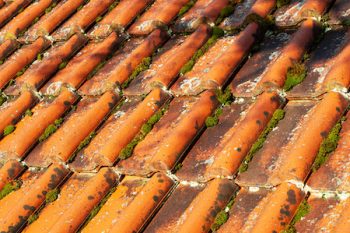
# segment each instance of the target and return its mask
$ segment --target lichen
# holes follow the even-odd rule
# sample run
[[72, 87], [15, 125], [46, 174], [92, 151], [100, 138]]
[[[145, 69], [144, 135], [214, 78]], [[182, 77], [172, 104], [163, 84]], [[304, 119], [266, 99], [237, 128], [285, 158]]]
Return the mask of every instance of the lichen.
[[15, 126], [13, 125], [9, 125], [7, 126], [6, 126], [4, 130], [3, 135], [6, 136], [10, 134], [15, 130]]
[[8, 183], [1, 189], [0, 194], [0, 200], [4, 198], [6, 196], [12, 192], [17, 190], [21, 187], [22, 183], [20, 180], [15, 180], [13, 181]]
[[264, 130], [260, 135], [256, 142], [253, 145], [242, 163], [239, 168], [239, 173], [243, 173], [244, 172], [248, 169], [248, 165], [250, 161], [251, 161], [253, 157], [262, 147], [269, 133], [275, 128], [279, 121], [283, 119], [285, 115], [285, 111], [281, 109], [277, 109], [274, 113], [266, 128]]
[[295, 228], [295, 224], [298, 222], [310, 212], [311, 208], [309, 204], [308, 205], [307, 200], [303, 200], [299, 206], [295, 215], [291, 222], [286, 229], [281, 232], [284, 233], [295, 233], [297, 232]]
[[44, 132], [39, 138], [39, 142], [41, 142], [48, 138], [51, 135], [55, 132], [62, 123], [63, 122], [63, 118], [58, 118], [60, 119], [56, 119], [53, 124], [51, 124], [46, 128]]
[[344, 117], [332, 128], [327, 137], [323, 141], [321, 145], [312, 167], [313, 172], [317, 171], [320, 167], [323, 164], [327, 161], [329, 154], [335, 150], [337, 146], [338, 142], [340, 138], [339, 134], [341, 130], [342, 126], [342, 122], [346, 119]]
[[292, 88], [300, 83], [304, 80], [306, 76], [307, 70], [304, 64], [303, 63], [296, 62], [293, 66], [288, 69], [286, 80], [284, 86], [284, 90], [288, 91], [292, 89]]
[[130, 76], [127, 81], [126, 81], [121, 85], [122, 89], [126, 88], [134, 78], [140, 74], [142, 72], [148, 69], [152, 61], [151, 57], [147, 57], [142, 60], [142, 61], [136, 68]]

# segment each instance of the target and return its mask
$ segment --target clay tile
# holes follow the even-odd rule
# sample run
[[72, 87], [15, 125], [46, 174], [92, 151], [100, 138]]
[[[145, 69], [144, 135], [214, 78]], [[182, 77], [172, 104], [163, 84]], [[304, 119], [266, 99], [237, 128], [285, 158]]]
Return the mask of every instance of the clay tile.
[[25, 169], [23, 165], [19, 162], [15, 160], [10, 160], [4, 164], [0, 169], [0, 190], [9, 182], [13, 180]]
[[115, 192], [111, 196], [96, 216], [88, 223], [86, 227], [81, 230], [85, 233], [90, 232], [112, 231], [110, 232], [139, 232], [146, 222], [148, 221], [152, 214], [162, 202], [171, 189], [174, 183], [169, 177], [161, 173], [157, 173], [150, 178], [151, 179], [131, 176], [126, 176], [117, 187]]
[[86, 148], [84, 149], [77, 155], [75, 161], [69, 166], [75, 170], [81, 171], [94, 170], [101, 166], [112, 166], [117, 159], [122, 149], [126, 147], [137, 134], [140, 130], [143, 124], [145, 124], [152, 115], [162, 108], [163, 104], [168, 101], [170, 96], [165, 92], [160, 89], [154, 89], [145, 99], [135, 98], [127, 99], [121, 108], [111, 116], [108, 119], [98, 132], [96, 136]]
[[242, 188], [239, 192], [231, 209], [228, 221], [217, 231], [220, 233], [226, 232], [239, 233], [280, 232], [286, 228], [286, 227], [292, 219], [298, 207], [304, 196], [303, 191], [298, 188], [293, 184], [283, 183], [282, 184], [272, 189], [258, 188], [253, 187], [251, 188]]
[[329, 12], [330, 19], [329, 23], [332, 24], [339, 24], [348, 22], [348, 21], [350, 18], [349, 10], [350, 8], [350, 2], [346, 0], [336, 0]]
[[227, 81], [230, 76], [239, 66], [256, 40], [259, 29], [258, 23], [251, 23], [239, 34], [235, 36], [230, 36], [219, 39], [196, 63], [192, 70], [179, 78], [175, 84], [170, 88], [175, 95], [195, 95], [207, 89], [220, 89]]
[[66, 176], [68, 175], [69, 171], [61, 165], [54, 164], [45, 170], [28, 170], [19, 178], [21, 185], [19, 189], [9, 194], [0, 200], [0, 220], [0, 230], [7, 232], [18, 232], [26, 222], [27, 218], [37, 210], [42, 204], [45, 201], [46, 195], [49, 191], [54, 189], [59, 186]]
[[101, 21], [97, 23], [89, 34], [89, 37], [94, 39], [103, 38], [107, 36], [114, 31], [124, 31], [127, 26], [131, 23], [133, 19], [137, 17], [139, 13], [141, 13], [147, 6], [153, 2], [153, 0], [121, 0], [116, 7], [107, 14]]
[[176, 16], [182, 7], [190, 1], [188, 0], [156, 0], [153, 4], [135, 23], [131, 25], [130, 29], [127, 31], [131, 34], [136, 35], [145, 35], [151, 33], [155, 29], [169, 24]]
[[25, 160], [27, 165], [38, 167], [47, 166], [53, 162], [67, 162], [78, 148], [82, 141], [90, 135], [101, 123], [118, 102], [119, 97], [116, 93], [110, 92], [106, 92], [102, 97], [91, 97], [83, 98], [78, 104], [76, 110], [65, 119], [65, 121], [57, 131], [46, 140], [34, 148]]
[[164, 171], [172, 169], [180, 158], [184, 151], [191, 143], [196, 136], [201, 131], [204, 126], [205, 120], [213, 111], [217, 105], [217, 101], [213, 92], [207, 91], [202, 93], [199, 97], [185, 97], [175, 98], [170, 104], [169, 109], [161, 119], [146, 136], [144, 140], [139, 143], [135, 148], [131, 157], [120, 162], [117, 169], [124, 171], [128, 174], [146, 174], [157, 171]]
[[167, 33], [163, 30], [158, 29], [153, 32], [146, 38], [138, 38], [132, 39], [125, 44], [124, 48], [117, 52], [96, 75], [89, 80], [80, 88], [79, 92], [84, 95], [98, 95], [108, 90], [114, 89], [118, 86], [126, 82], [129, 77], [137, 67], [146, 58], [151, 56], [155, 51], [159, 47], [168, 39]]
[[183, 32], [194, 31], [201, 23], [206, 23], [210, 25], [214, 25], [217, 18], [219, 17], [221, 10], [225, 8], [229, 4], [229, 0], [209, 0], [211, 1], [203, 0], [198, 0], [190, 10], [184, 14], [181, 18], [177, 20], [172, 28], [176, 32]]
[[97, 174], [83, 173], [77, 173], [72, 175], [61, 188], [59, 196], [54, 202], [47, 204], [43, 210], [39, 214], [38, 219], [27, 227], [23, 232], [75, 232], [82, 224], [89, 214], [99, 203], [107, 193], [115, 184], [118, 180], [118, 176], [109, 168], [102, 168]]
[[195, 32], [188, 36], [176, 36], [171, 39], [162, 47], [160, 52], [153, 58], [150, 68], [138, 75], [130, 84], [127, 89], [122, 92], [126, 95], [136, 95], [150, 92], [153, 88], [158, 87], [167, 89], [172, 84], [179, 74], [181, 69], [192, 57], [196, 52], [208, 39], [211, 33], [210, 28], [206, 25], [201, 25]]
[[311, 101], [292, 101], [287, 104], [285, 108], [285, 115], [284, 119], [280, 121], [275, 130], [270, 133], [267, 138], [262, 149], [256, 153], [253, 159], [249, 164], [248, 170], [238, 175], [237, 183], [244, 186], [273, 186], [289, 180], [304, 181], [309, 173], [312, 165], [321, 143], [327, 136], [329, 132], [341, 117], [348, 105], [348, 101], [339, 93], [332, 92], [325, 95], [323, 99], [319, 102]]
[[176, 174], [180, 179], [187, 180], [193, 180], [202, 181], [209, 180], [215, 177], [229, 176], [233, 176], [236, 172], [242, 161], [271, 118], [274, 112], [282, 104], [282, 99], [275, 93], [265, 93], [260, 96], [254, 102], [249, 99], [242, 100], [238, 100], [231, 105], [223, 109], [223, 114], [219, 117], [219, 121], [218, 125], [207, 129], [190, 151], [183, 162], [183, 166]]
[[277, 26], [284, 27], [290, 27], [297, 26], [301, 22], [306, 19], [315, 18], [320, 18], [327, 10], [333, 1], [334, 0], [307, 0], [303, 1], [293, 0], [290, 4], [280, 8], [275, 13], [275, 21]]
[[215, 179], [205, 184], [190, 185], [186, 184], [179, 184], [170, 196], [169, 198], [151, 222], [144, 232], [149, 233], [153, 232], [164, 233], [180, 233], [191, 232], [193, 233], [208, 232], [218, 212], [223, 209], [237, 190], [237, 186], [232, 183], [232, 181], [224, 179]]
[[45, 130], [49, 125], [54, 123], [55, 120], [59, 118], [69, 109], [70, 105], [76, 101], [77, 97], [74, 93], [70, 92], [69, 90], [63, 89], [59, 96], [52, 100], [43, 100], [32, 109], [33, 114], [25, 116], [16, 126], [15, 130], [0, 141], [0, 161], [6, 161], [12, 158], [17, 159], [22, 158], [25, 154], [34, 144], [45, 131]]
[[226, 18], [220, 25], [221, 28], [228, 31], [236, 29], [243, 25], [249, 18], [250, 17], [257, 16], [261, 18], [265, 18], [273, 9], [275, 5], [276, 0], [250, 0], [248, 1], [242, 1], [238, 3], [235, 7], [233, 14]]
[[6, 58], [10, 55], [19, 47], [19, 43], [14, 39], [9, 39], [2, 43], [0, 43], [0, 60], [2, 60]]
[[0, 27], [2, 27], [9, 21], [19, 12], [27, 6], [33, 1], [31, 0], [15, 0], [11, 2], [9, 1], [8, 0], [7, 4], [0, 9]]

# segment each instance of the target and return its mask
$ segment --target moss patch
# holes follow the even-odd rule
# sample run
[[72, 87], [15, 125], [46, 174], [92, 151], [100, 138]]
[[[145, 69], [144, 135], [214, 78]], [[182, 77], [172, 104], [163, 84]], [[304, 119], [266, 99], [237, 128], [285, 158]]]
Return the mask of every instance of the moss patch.
[[147, 57], [142, 60], [142, 61], [133, 72], [130, 76], [127, 81], [126, 81], [121, 85], [122, 89], [126, 88], [135, 77], [139, 75], [142, 71], [144, 71], [148, 69], [152, 61], [151, 57]]
[[344, 116], [331, 130], [327, 137], [323, 141], [321, 145], [319, 150], [312, 167], [313, 172], [317, 171], [320, 167], [323, 164], [327, 161], [329, 154], [335, 150], [337, 146], [338, 142], [340, 138], [339, 134], [341, 130], [342, 126], [342, 122], [346, 120]]
[[350, 19], [345, 19], [341, 22], [343, 26], [349, 27], [350, 25]]
[[229, 5], [225, 7], [221, 10], [220, 14], [215, 23], [216, 23], [216, 25], [220, 24], [224, 19], [225, 18], [232, 14], [234, 10], [234, 6], [230, 5]]
[[183, 16], [186, 12], [190, 10], [196, 2], [196, 0], [191, 0], [181, 8], [178, 14], [178, 16], [179, 18]]
[[229, 105], [233, 102], [233, 98], [234, 99], [232, 94], [229, 88], [228, 87], [225, 91], [219, 90], [216, 91], [216, 96], [219, 102], [223, 105]]
[[6, 184], [0, 192], [0, 200], [4, 198], [6, 196], [12, 192], [17, 190], [21, 187], [22, 183], [21, 181], [17, 180], [10, 182]]
[[281, 232], [284, 233], [295, 233], [297, 232], [295, 228], [295, 224], [298, 222], [305, 216], [310, 212], [311, 208], [309, 204], [308, 205], [307, 200], [303, 200], [299, 206], [295, 215], [293, 219], [286, 229]]
[[48, 191], [45, 197], [45, 202], [47, 203], [51, 203], [55, 201], [58, 197], [59, 193], [59, 189], [57, 188], [54, 189], [49, 191]]
[[277, 0], [276, 4], [277, 8], [279, 8], [286, 5], [290, 3], [290, 0]]
[[215, 219], [213, 225], [212, 223], [211, 230], [212, 232], [216, 232], [224, 223], [226, 223], [229, 218], [229, 213], [225, 211], [227, 210], [225, 209], [231, 209], [232, 205], [233, 206], [235, 199], [236, 196], [234, 195], [229, 202], [225, 208], [218, 213]]
[[9, 125], [7, 126], [6, 126], [4, 130], [3, 135], [6, 136], [10, 134], [15, 130], [15, 126], [13, 125]]
[[248, 165], [257, 151], [258, 151], [262, 148], [265, 141], [269, 133], [275, 128], [279, 121], [283, 119], [285, 115], [285, 111], [281, 109], [277, 109], [274, 113], [272, 117], [267, 126], [253, 145], [249, 152], [242, 163], [239, 168], [239, 173], [243, 173], [244, 172], [248, 169]]
[[36, 221], [39, 217], [37, 213], [33, 213], [35, 214], [30, 215], [27, 220], [27, 224], [29, 225]]
[[44, 132], [39, 138], [39, 142], [41, 142], [48, 138], [49, 136], [55, 132], [62, 123], [63, 122], [63, 118], [58, 118], [60, 119], [55, 120], [53, 124], [51, 124], [46, 128]]
[[302, 63], [295, 63], [293, 66], [288, 69], [286, 80], [284, 85], [284, 89], [287, 91], [291, 90], [292, 88], [300, 83], [305, 79], [307, 72], [307, 70], [304, 64]]
[[64, 69], [67, 65], [68, 63], [69, 62], [65, 61], [60, 63], [58, 68], [59, 70]]
[[219, 122], [219, 117], [223, 112], [223, 111], [222, 107], [218, 107], [212, 116], [207, 117], [206, 121], [205, 122], [207, 128], [212, 127], [218, 124]]
[[121, 151], [119, 155], [119, 159], [125, 160], [131, 156], [133, 151], [137, 144], [145, 138], [147, 134], [151, 131], [153, 127], [161, 118], [165, 113], [167, 110], [169, 106], [168, 102], [163, 108], [158, 111], [142, 126], [140, 131], [130, 143]]

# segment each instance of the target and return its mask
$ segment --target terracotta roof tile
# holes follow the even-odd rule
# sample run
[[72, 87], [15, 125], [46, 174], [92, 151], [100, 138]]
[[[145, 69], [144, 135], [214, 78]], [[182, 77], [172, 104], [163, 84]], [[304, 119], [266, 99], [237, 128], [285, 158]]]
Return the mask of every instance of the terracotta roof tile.
[[271, 118], [273, 113], [282, 104], [282, 98], [275, 93], [265, 93], [260, 96], [254, 102], [249, 99], [243, 100], [238, 100], [230, 106], [224, 108], [223, 113], [220, 117], [218, 125], [206, 130], [197, 143], [196, 143], [183, 162], [183, 167], [176, 174], [180, 179], [187, 180], [209, 180], [215, 177], [230, 177], [234, 175], [242, 161]]
[[0, 60], [3, 60], [11, 54], [19, 47], [19, 43], [14, 39], [11, 39], [7, 40], [2, 43], [0, 43]]
[[170, 104], [169, 109], [148, 135], [135, 148], [131, 157], [119, 163], [117, 168], [122, 171], [128, 174], [145, 174], [159, 170], [164, 171], [172, 169], [180, 158], [184, 151], [190, 144], [198, 134], [204, 126], [205, 120], [213, 111], [217, 105], [217, 101], [213, 92], [207, 91], [202, 93], [199, 97], [183, 97], [175, 98]]
[[9, 160], [9, 161], [2, 165], [0, 169], [0, 190], [2, 190], [5, 185], [9, 182], [15, 179], [20, 173], [24, 171], [24, 166], [19, 162], [15, 160]]
[[114, 185], [117, 181], [118, 177], [110, 168], [103, 168], [96, 174], [87, 174], [81, 173], [72, 175], [60, 189], [59, 197], [54, 202], [47, 204], [39, 214], [37, 220], [25, 228], [24, 232], [75, 232], [82, 224], [89, 214], [94, 208]]
[[34, 0], [15, 0], [13, 1], [7, 1], [5, 6], [3, 6], [0, 10], [0, 27], [4, 26], [7, 22], [11, 20], [21, 9], [23, 9], [33, 1]]
[[168, 41], [161, 49], [161, 51], [151, 60], [153, 61], [150, 68], [143, 72], [135, 78], [124, 92], [127, 95], [134, 95], [147, 93], [155, 87], [168, 88], [175, 80], [179, 74], [181, 69], [191, 58], [195, 53], [208, 39], [211, 33], [211, 29], [205, 25], [201, 25], [195, 32], [188, 36], [175, 36]]
[[161, 173], [156, 173], [150, 179], [131, 176], [126, 176], [118, 186], [106, 203], [95, 217], [88, 223], [86, 227], [82, 229], [82, 232], [98, 232], [106, 230], [108, 231], [129, 232], [138, 232], [146, 223], [160, 204], [171, 190], [174, 183], [169, 177]]
[[246, 233], [248, 232], [252, 233], [265, 232], [281, 232], [288, 224], [292, 219], [299, 204], [302, 200], [304, 196], [304, 192], [298, 188], [293, 184], [283, 183], [282, 184], [272, 189], [260, 188], [242, 188], [239, 192], [231, 209], [228, 222], [221, 227], [218, 232], [239, 232]]
[[101, 166], [112, 166], [117, 159], [122, 149], [126, 147], [137, 134], [140, 130], [143, 124], [164, 105], [165, 102], [169, 100], [169, 95], [160, 89], [155, 89], [144, 99], [138, 98], [136, 97], [124, 100], [126, 101], [121, 108], [111, 116], [108, 119], [98, 132], [95, 138], [91, 142], [89, 146], [84, 149], [77, 155], [75, 160], [70, 166], [75, 170], [93, 170]]
[[225, 83], [229, 77], [239, 66], [258, 37], [259, 27], [257, 23], [251, 23], [239, 34], [235, 36], [230, 36], [219, 39], [196, 63], [192, 70], [179, 78], [177, 82], [173, 86], [171, 90], [176, 95], [195, 95], [207, 89], [220, 89]]
[[256, 154], [251, 162], [247, 171], [239, 175], [237, 181], [239, 185], [248, 186], [274, 186], [289, 180], [295, 180], [303, 182], [310, 171], [311, 167], [322, 141], [328, 134], [331, 129], [340, 118], [348, 106], [348, 101], [340, 93], [330, 92], [319, 102], [313, 101], [292, 101], [287, 104], [285, 108], [285, 118], [278, 124], [276, 128], [268, 137], [262, 149]]
[[350, 18], [349, 8], [350, 6], [350, 2], [346, 0], [336, 0], [329, 12], [330, 19], [330, 23], [333, 24], [337, 24], [344, 23], [346, 24]]
[[18, 179], [21, 184], [19, 189], [9, 194], [0, 200], [1, 207], [0, 212], [1, 219], [0, 222], [0, 230], [5, 231], [16, 232], [20, 230], [26, 222], [29, 216], [35, 212], [42, 204], [45, 200], [46, 194], [51, 190], [55, 189], [64, 179], [68, 175], [69, 171], [61, 165], [54, 164], [45, 170], [36, 171], [34, 170], [28, 170]]

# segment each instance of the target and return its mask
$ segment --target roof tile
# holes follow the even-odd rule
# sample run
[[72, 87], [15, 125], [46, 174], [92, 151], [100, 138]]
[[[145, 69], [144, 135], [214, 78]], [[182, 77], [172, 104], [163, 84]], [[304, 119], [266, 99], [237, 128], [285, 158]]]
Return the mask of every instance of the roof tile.
[[126, 100], [122, 107], [118, 111], [108, 118], [108, 119], [91, 143], [77, 155], [75, 161], [70, 166], [75, 170], [81, 171], [82, 170], [94, 170], [101, 166], [112, 166], [115, 161], [117, 160], [120, 153], [137, 134], [140, 130], [143, 124], [147, 122], [147, 120], [161, 108], [165, 102], [169, 100], [169, 95], [160, 89], [155, 89], [142, 100], [136, 97]]
[[340, 118], [348, 106], [348, 102], [340, 93], [330, 92], [319, 102], [313, 101], [292, 101], [287, 104], [285, 108], [285, 118], [279, 122], [275, 130], [268, 135], [263, 147], [254, 157], [250, 163], [247, 171], [239, 175], [236, 181], [239, 185], [246, 186], [274, 186], [286, 181], [291, 180], [304, 181], [309, 172], [322, 141]]
[[11, 39], [7, 40], [2, 43], [0, 43], [0, 60], [5, 60], [5, 58], [9, 56], [11, 54], [19, 47], [19, 43], [14, 39]]
[[282, 99], [275, 93], [264, 93], [254, 102], [249, 99], [241, 101], [237, 101], [230, 106], [224, 108], [223, 113], [220, 117], [218, 125], [206, 130], [183, 161], [183, 167], [176, 174], [180, 179], [187, 180], [198, 180], [200, 181], [209, 180], [215, 177], [231, 176], [235, 174], [242, 161], [249, 151], [254, 142], [255, 142], [271, 118], [274, 112], [282, 104]]
[[156, 171], [160, 171], [169, 170], [173, 168], [185, 150], [195, 138], [204, 126], [205, 119], [211, 114], [217, 105], [217, 101], [213, 92], [207, 91], [202, 93], [199, 97], [185, 97], [175, 98], [170, 104], [169, 109], [152, 130], [135, 148], [132, 155], [129, 159], [121, 161], [116, 168], [128, 174], [147, 174]]
[[330, 20], [330, 24], [337, 24], [349, 22], [347, 21], [350, 20], [350, 15], [349, 11], [350, 7], [350, 2], [346, 0], [336, 0], [329, 12]]
[[0, 9], [0, 27], [4, 26], [7, 22], [11, 20], [21, 9], [23, 9], [33, 1], [34, 0], [16, 0], [12, 1], [7, 1], [5, 6]]
[[232, 181], [224, 179], [215, 179], [202, 186], [201, 184], [193, 186], [180, 183], [176, 188], [164, 205], [153, 219], [148, 227], [146, 228], [145, 233], [155, 232], [162, 233], [168, 232], [171, 233], [180, 233], [190, 232], [195, 233], [204, 232], [208, 232], [216, 216], [220, 210], [224, 208], [236, 191], [237, 188]]
[[24, 167], [19, 161], [15, 160], [10, 160], [4, 164], [0, 169], [0, 192], [6, 184], [11, 181], [17, 178], [20, 173], [24, 171]]
[[92, 232], [110, 231], [113, 232], [139, 232], [140, 230], [149, 219], [153, 213], [170, 191], [174, 183], [169, 177], [161, 173], [158, 173], [153, 175], [150, 179], [130, 176], [126, 176], [118, 186], [115, 192], [111, 196], [96, 216], [88, 224], [82, 231], [83, 233]]

